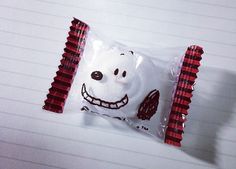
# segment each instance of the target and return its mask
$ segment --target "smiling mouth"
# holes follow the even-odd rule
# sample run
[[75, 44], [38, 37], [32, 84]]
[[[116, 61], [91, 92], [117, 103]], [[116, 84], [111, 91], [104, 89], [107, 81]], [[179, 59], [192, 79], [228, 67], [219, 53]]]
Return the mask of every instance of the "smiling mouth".
[[106, 108], [111, 109], [119, 109], [124, 106], [128, 103], [128, 98], [127, 94], [120, 100], [115, 102], [111, 102], [107, 101], [97, 98], [94, 97], [89, 94], [86, 89], [86, 85], [84, 83], [82, 86], [81, 93], [84, 99], [90, 103], [94, 105], [95, 105]]

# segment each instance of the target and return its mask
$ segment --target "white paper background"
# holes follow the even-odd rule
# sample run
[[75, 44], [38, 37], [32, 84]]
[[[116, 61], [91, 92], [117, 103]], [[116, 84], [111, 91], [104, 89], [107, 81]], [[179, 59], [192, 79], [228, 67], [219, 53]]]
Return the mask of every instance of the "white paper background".
[[[152, 169], [161, 168], [179, 168], [183, 169], [196, 168], [212, 168], [233, 169], [236, 165], [236, 110], [235, 106], [236, 94], [236, 1], [230, 0], [210, 0], [206, 1], [200, 0], [148, 0], [144, 1], [138, 0], [99, 0], [95, 1], [89, 0], [85, 1], [77, 0], [66, 1], [60, 0], [1, 0], [0, 5], [0, 78], [0, 169], [7, 169], [49, 169], [61, 168], [65, 169], [95, 168], [99, 169], [134, 168]], [[155, 46], [181, 46], [195, 44], [203, 46], [205, 51], [190, 110], [184, 136], [183, 147], [179, 149], [159, 143], [149, 137], [136, 132], [119, 122], [113, 124], [101, 118], [74, 112], [66, 113], [59, 115], [41, 110], [42, 105], [62, 54], [70, 23], [73, 17], [80, 18], [110, 38], [131, 46], [139, 46], [145, 48], [155, 48]]]

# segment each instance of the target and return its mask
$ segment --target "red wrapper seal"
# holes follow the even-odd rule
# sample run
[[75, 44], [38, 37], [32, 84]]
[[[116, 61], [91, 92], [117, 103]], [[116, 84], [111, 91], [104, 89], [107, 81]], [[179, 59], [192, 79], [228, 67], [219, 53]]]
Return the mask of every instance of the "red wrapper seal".
[[175, 93], [171, 110], [169, 117], [169, 121], [167, 127], [165, 138], [165, 143], [170, 144], [177, 146], [181, 146], [182, 135], [183, 133], [184, 127], [184, 123], [186, 120], [186, 115], [188, 115], [189, 104], [191, 103], [192, 92], [193, 90], [193, 86], [197, 77], [198, 68], [200, 65], [201, 56], [203, 53], [203, 51], [201, 47], [195, 45], [188, 47], [188, 48], [185, 54], [184, 59], [181, 70]]
[[47, 96], [47, 99], [43, 102], [45, 102], [43, 109], [58, 113], [62, 113], [67, 98], [72, 84], [77, 71], [78, 66], [80, 61], [80, 57], [82, 56], [85, 44], [86, 38], [89, 28], [89, 26], [83, 22], [75, 18], [74, 19], [70, 28], [69, 35], [67, 38], [66, 47], [64, 48], [64, 52], [62, 56], [61, 63], [58, 67], [59, 69], [56, 73], [56, 77], [55, 75], [54, 80], [51, 84], [51, 87]]

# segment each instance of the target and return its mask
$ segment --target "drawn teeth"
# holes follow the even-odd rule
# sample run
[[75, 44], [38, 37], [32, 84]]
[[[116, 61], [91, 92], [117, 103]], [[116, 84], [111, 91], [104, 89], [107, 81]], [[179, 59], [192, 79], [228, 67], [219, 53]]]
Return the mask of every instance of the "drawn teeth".
[[117, 108], [117, 105], [113, 103], [114, 104], [110, 104], [110, 107], [113, 108]]
[[123, 102], [119, 102], [115, 105], [118, 107], [120, 107], [124, 105], [124, 103]]
[[85, 93], [85, 84], [83, 84], [82, 87], [82, 92]]
[[85, 84], [83, 84], [82, 87], [82, 92], [81, 90], [82, 96], [85, 96], [86, 92], [85, 88]]
[[95, 98], [89, 95], [86, 89], [86, 87], [84, 83], [82, 86], [81, 93], [84, 99], [90, 103], [94, 105], [95, 105], [111, 109], [118, 109], [124, 106], [128, 103], [128, 97], [126, 94], [120, 101], [114, 102], [109, 102], [102, 100], [98, 98]]
[[105, 102], [101, 102], [101, 105], [106, 108], [109, 108], [109, 104]]
[[91, 102], [94, 100], [90, 97], [87, 97], [86, 99]]
[[87, 96], [89, 95], [85, 92], [84, 95]]
[[128, 102], [128, 96], [126, 94], [125, 97], [121, 100], [123, 104], [127, 104]]
[[94, 102], [93, 103], [96, 105], [100, 105], [101, 103], [102, 102], [96, 99], [92, 101]]

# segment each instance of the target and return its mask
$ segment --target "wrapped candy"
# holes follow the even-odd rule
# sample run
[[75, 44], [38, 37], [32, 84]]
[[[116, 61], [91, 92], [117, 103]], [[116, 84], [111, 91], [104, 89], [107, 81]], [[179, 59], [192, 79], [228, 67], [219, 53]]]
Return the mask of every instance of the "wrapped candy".
[[73, 92], [77, 93], [76, 97], [74, 98], [81, 108], [79, 111], [90, 112], [108, 117], [116, 118], [125, 122], [136, 128], [159, 138], [169, 144], [179, 146], [183, 135], [185, 117], [191, 101], [193, 87], [203, 51], [201, 47], [195, 45], [188, 47], [186, 53], [181, 49], [170, 48], [168, 49], [157, 49], [151, 52], [143, 49], [141, 52], [116, 43], [108, 42], [89, 33], [89, 28], [87, 24], [79, 20], [74, 18], [67, 40], [62, 60], [51, 87], [43, 108], [52, 112], [62, 113], [63, 109], [76, 73], [78, 68], [78, 77], [75, 83]]

